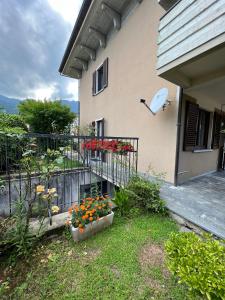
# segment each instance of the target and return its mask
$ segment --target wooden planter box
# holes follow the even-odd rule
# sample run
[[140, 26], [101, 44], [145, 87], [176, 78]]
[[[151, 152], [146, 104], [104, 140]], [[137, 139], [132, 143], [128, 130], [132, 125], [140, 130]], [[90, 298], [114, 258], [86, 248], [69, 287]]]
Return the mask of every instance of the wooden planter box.
[[93, 222], [85, 226], [84, 231], [81, 233], [79, 230], [79, 228], [75, 228], [72, 226], [71, 225], [71, 230], [72, 236], [74, 241], [77, 242], [84, 240], [92, 236], [98, 232], [101, 231], [107, 227], [109, 227], [113, 222], [114, 214], [112, 211], [110, 214], [106, 216], [101, 218], [97, 221], [93, 221]]

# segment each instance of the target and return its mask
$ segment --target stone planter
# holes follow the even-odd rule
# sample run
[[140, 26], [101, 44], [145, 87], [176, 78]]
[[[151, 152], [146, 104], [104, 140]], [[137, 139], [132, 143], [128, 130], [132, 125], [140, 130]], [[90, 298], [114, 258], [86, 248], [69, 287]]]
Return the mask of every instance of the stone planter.
[[94, 221], [85, 226], [84, 231], [81, 233], [79, 230], [79, 228], [75, 228], [72, 226], [71, 225], [71, 230], [72, 236], [74, 241], [77, 242], [84, 240], [92, 236], [98, 232], [101, 231], [112, 224], [114, 216], [114, 214], [112, 211], [110, 214], [106, 216], [101, 218], [97, 221]]

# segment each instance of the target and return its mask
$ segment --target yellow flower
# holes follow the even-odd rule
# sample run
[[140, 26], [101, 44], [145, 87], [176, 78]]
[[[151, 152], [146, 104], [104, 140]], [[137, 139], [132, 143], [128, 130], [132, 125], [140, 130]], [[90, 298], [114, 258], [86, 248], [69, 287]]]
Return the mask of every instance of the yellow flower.
[[36, 187], [36, 191], [37, 193], [41, 193], [45, 191], [45, 187], [42, 185], [37, 185]]
[[47, 200], [49, 196], [47, 195], [43, 195], [42, 198], [43, 200]]
[[52, 213], [58, 213], [60, 209], [58, 206], [53, 206], [51, 207]]
[[50, 194], [54, 194], [56, 192], [56, 188], [50, 188], [52, 189], [48, 189], [48, 193]]

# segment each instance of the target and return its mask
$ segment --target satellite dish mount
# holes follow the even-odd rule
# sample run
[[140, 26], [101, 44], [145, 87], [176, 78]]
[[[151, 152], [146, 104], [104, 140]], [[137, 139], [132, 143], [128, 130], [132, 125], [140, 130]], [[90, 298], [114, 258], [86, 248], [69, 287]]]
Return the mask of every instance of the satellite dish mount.
[[153, 115], [155, 115], [161, 110], [165, 111], [166, 107], [171, 103], [168, 99], [169, 92], [167, 88], [162, 88], [155, 94], [149, 106], [146, 104], [146, 100], [142, 99], [140, 99], [140, 103], [143, 103]]

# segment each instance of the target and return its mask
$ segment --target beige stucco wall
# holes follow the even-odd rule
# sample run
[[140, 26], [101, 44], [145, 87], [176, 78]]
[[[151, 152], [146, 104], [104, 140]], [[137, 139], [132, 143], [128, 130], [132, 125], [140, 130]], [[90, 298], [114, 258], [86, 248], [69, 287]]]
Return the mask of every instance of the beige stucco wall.
[[[114, 32], [108, 41], [106, 49], [100, 49], [97, 54], [97, 59], [89, 64], [89, 68], [87, 72], [83, 72], [83, 76], [80, 82], [80, 87], [79, 94], [81, 105], [81, 126], [88, 124], [94, 120], [104, 117], [105, 121], [105, 135], [140, 137], [139, 148], [139, 171], [145, 172], [150, 165], [157, 172], [166, 172], [166, 180], [173, 182], [174, 178], [177, 122], [177, 99], [176, 101], [177, 87], [158, 77], [156, 73], [156, 67], [157, 41], [159, 18], [164, 13], [156, 1], [144, 0], [141, 4], [136, 7], [123, 23], [120, 32]], [[139, 103], [139, 98], [150, 100], [159, 88], [168, 87], [169, 89], [170, 98], [173, 102], [164, 112], [160, 112], [155, 116], [151, 115], [149, 111], [143, 105]], [[109, 74], [108, 87], [101, 93], [94, 97], [92, 95], [92, 72], [108, 57], [109, 59]]]
[[[208, 152], [200, 152], [196, 153], [185, 151], [183, 151], [183, 147], [185, 120], [185, 103], [187, 98], [184, 94], [183, 101], [182, 119], [181, 134], [180, 152], [179, 167], [179, 171], [178, 182], [181, 183], [191, 178], [207, 173], [212, 172], [217, 170], [219, 151], [218, 149], [212, 150]], [[205, 86], [196, 90], [190, 91], [185, 93], [195, 98], [197, 104], [202, 108], [212, 113], [216, 110], [214, 108], [221, 109], [221, 103], [219, 100], [212, 97], [207, 97], [206, 92]], [[211, 119], [209, 131], [213, 131], [212, 130], [213, 123]], [[212, 135], [208, 134], [210, 135], [209, 139], [209, 143], [211, 146]]]

